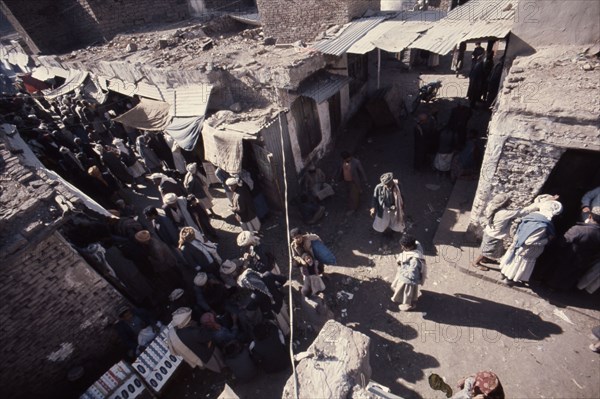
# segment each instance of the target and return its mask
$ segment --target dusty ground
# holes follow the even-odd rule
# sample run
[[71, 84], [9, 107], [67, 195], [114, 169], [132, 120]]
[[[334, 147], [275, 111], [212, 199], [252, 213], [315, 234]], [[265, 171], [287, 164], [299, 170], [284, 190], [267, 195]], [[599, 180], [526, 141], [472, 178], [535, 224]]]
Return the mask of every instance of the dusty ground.
[[[338, 186], [336, 195], [326, 203], [328, 212], [320, 224], [304, 228], [320, 235], [337, 256], [338, 266], [328, 267], [327, 298], [337, 320], [368, 335], [371, 339], [372, 379], [391, 388], [393, 393], [406, 398], [443, 398], [443, 393], [430, 390], [427, 381], [428, 374], [437, 373], [453, 386], [459, 378], [481, 369], [491, 369], [499, 375], [508, 397], [521, 398], [553, 397], [564, 398], [600, 398], [600, 357], [588, 349], [590, 328], [599, 323], [598, 295], [592, 297], [582, 293], [559, 295], [540, 290], [507, 288], [497, 283], [497, 272], [469, 272], [468, 264], [475, 254], [477, 245], [466, 241], [458, 230], [465, 224], [476, 182], [459, 182], [456, 189], [449, 179], [431, 172], [412, 173], [412, 121], [406, 120], [401, 128], [368, 131], [365, 136], [341, 136], [335, 151], [319, 165], [330, 175], [337, 166], [339, 149], [352, 149], [364, 165], [370, 184], [363, 193], [361, 212], [346, 217], [345, 199], [342, 186]], [[428, 256], [429, 278], [423, 288], [417, 311], [402, 314], [390, 300], [398, 237], [385, 240], [371, 229], [372, 221], [368, 214], [368, 197], [382, 172], [392, 171], [402, 185], [409, 220], [408, 231], [422, 241]], [[170, 398], [199, 397], [216, 397], [225, 381], [225, 377], [212, 375], [208, 372], [183, 369], [163, 396]], [[287, 271], [286, 228], [298, 225], [296, 211], [291, 209], [292, 226], [286, 226], [284, 217], [274, 214], [262, 225], [266, 245], [276, 252], [282, 270]], [[289, 372], [275, 375], [262, 375], [249, 384], [233, 384], [234, 390], [243, 398], [279, 398]], [[226, 255], [237, 254], [234, 241], [239, 229], [230, 215], [225, 220], [216, 220], [214, 225], [221, 230], [221, 252]], [[297, 322], [294, 339], [297, 352], [309, 345], [316, 333], [303, 328], [301, 316], [296, 310]], [[446, 87], [466, 87], [464, 79], [424, 70], [423, 81], [443, 78]], [[479, 110], [473, 119], [473, 127], [485, 132], [489, 112]], [[388, 62], [384, 67], [385, 81], [400, 79], [397, 64]], [[440, 110], [439, 123], [445, 122], [452, 99], [443, 97], [436, 105]], [[338, 303], [335, 296], [340, 289], [356, 294], [350, 302]], [[221, 191], [217, 190], [219, 214], [227, 214], [226, 200]], [[414, 86], [417, 72], [401, 74], [402, 84]], [[346, 309], [348, 316], [342, 317], [342, 309]], [[436, 234], [440, 220], [443, 226]]]

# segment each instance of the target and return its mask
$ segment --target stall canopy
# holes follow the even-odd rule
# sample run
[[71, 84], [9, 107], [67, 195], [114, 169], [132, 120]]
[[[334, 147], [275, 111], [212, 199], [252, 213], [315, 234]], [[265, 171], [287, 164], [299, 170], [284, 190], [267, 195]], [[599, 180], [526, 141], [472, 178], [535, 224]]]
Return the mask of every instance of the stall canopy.
[[304, 80], [298, 87], [297, 94], [314, 99], [316, 103], [320, 103], [326, 100], [341, 90], [341, 88], [348, 84], [351, 80], [351, 78], [342, 75], [338, 75], [326, 72], [318, 72], [318, 73]]
[[242, 140], [246, 139], [254, 140], [262, 129], [263, 125], [258, 122], [249, 121], [239, 122], [240, 123], [222, 125], [217, 128], [211, 126], [205, 121], [202, 131], [205, 153], [205, 159], [222, 169], [231, 174], [235, 174], [240, 173], [242, 168], [243, 146]]
[[56, 89], [52, 90], [48, 90], [43, 92], [45, 97], [51, 100], [75, 90], [80, 87], [88, 76], [89, 73], [70, 69], [64, 83], [64, 84]]
[[115, 121], [134, 128], [152, 131], [161, 131], [165, 130], [171, 121], [171, 117], [169, 113], [170, 106], [167, 102], [158, 101], [142, 98], [140, 98], [140, 103], [130, 110], [114, 119]]
[[498, 0], [492, 2], [488, 0], [472, 0], [448, 12], [447, 16], [441, 20], [408, 47], [430, 51], [441, 55], [445, 55], [452, 51], [456, 45], [463, 41], [480, 39], [497, 38], [504, 38], [510, 31], [515, 18], [515, 14], [518, 7], [519, 0]]
[[359, 40], [372, 29], [374, 28], [387, 18], [387, 16], [376, 16], [374, 17], [362, 18], [351, 22], [345, 26], [343, 30], [334, 37], [322, 40], [314, 44], [314, 49], [325, 54], [340, 56], [346, 52], [351, 46]]
[[183, 150], [192, 151], [196, 145], [202, 130], [202, 124], [204, 120], [204, 116], [199, 117], [175, 117], [166, 129], [165, 132], [169, 134], [178, 144]]

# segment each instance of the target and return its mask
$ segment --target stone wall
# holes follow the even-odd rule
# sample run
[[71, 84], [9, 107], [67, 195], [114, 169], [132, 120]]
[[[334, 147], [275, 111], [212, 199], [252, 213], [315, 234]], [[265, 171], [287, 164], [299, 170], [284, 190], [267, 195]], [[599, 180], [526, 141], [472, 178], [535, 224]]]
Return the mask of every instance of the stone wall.
[[77, 0], [81, 5], [93, 15], [98, 24], [99, 28], [105, 37], [110, 38], [116, 34], [134, 28], [154, 23], [183, 20], [189, 17], [189, 10], [187, 0], [116, 0], [112, 1], [100, 0]]
[[112, 37], [117, 33], [152, 23], [182, 20], [189, 17], [189, 12], [187, 0], [116, 0], [109, 1], [103, 0], [39, 0], [26, 2], [19, 0], [2, 0], [1, 4], [2, 10], [16, 30], [23, 36], [34, 53], [61, 53]]
[[[102, 361], [102, 356], [113, 347], [112, 331], [106, 327], [116, 305], [122, 300], [121, 296], [82, 259], [59, 234], [55, 232], [37, 244], [24, 248], [18, 258], [4, 259], [0, 271], [0, 339], [3, 343], [0, 352], [0, 396], [7, 398], [57, 397], [66, 397], [65, 390], [67, 372], [73, 367], [82, 365], [96, 367], [111, 366]], [[87, 377], [93, 374], [91, 367], [86, 367]]]
[[595, 100], [600, 86], [600, 71], [586, 68], [587, 63], [594, 59], [577, 59], [580, 46], [540, 48], [534, 56], [516, 58], [505, 78], [497, 107], [490, 122], [487, 144], [477, 190], [471, 214], [471, 231], [479, 233], [482, 214], [488, 201], [497, 193], [509, 193], [515, 207], [526, 206], [537, 196], [563, 153], [568, 149], [600, 152], [600, 132], [598, 118], [600, 111], [600, 102]]
[[285, 0], [257, 0], [260, 17], [266, 37], [275, 37], [279, 43], [287, 43], [299, 40], [306, 41], [312, 41], [317, 35], [333, 25], [344, 24], [356, 17], [362, 16], [367, 9], [379, 10], [379, 1], [371, 0], [332, 0], [328, 1], [316, 0], [306, 0], [299, 2], [292, 2]]

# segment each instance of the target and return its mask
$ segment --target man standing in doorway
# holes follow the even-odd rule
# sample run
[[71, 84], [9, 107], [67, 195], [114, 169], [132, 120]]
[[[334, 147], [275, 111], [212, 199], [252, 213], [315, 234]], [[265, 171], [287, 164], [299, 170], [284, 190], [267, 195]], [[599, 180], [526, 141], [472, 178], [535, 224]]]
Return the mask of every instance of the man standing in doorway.
[[229, 177], [225, 183], [232, 192], [232, 210], [244, 231], [252, 231], [256, 232], [260, 231], [261, 225], [256, 213], [252, 196], [249, 190], [241, 182], [237, 177]]
[[367, 181], [366, 175], [362, 166], [361, 162], [346, 151], [341, 152], [342, 161], [343, 160], [338, 173], [338, 178], [344, 181], [347, 187], [348, 203], [348, 208], [347, 215], [354, 214], [358, 209], [360, 202], [360, 194], [362, 191], [362, 184]]

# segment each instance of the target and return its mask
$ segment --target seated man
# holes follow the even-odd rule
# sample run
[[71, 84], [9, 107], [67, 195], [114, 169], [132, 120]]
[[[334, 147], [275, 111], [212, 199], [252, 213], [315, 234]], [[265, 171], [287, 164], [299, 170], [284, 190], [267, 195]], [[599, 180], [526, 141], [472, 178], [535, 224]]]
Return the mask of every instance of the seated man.
[[304, 175], [302, 179], [302, 186], [303, 192], [312, 196], [321, 201], [333, 195], [334, 193], [333, 189], [326, 181], [326, 177], [322, 170], [312, 164], [308, 166], [307, 171]]
[[123, 344], [127, 349], [127, 355], [132, 359], [141, 352], [141, 347], [148, 343], [146, 339], [149, 335], [156, 334], [160, 328], [160, 323], [151, 315], [145, 310], [131, 307], [127, 305], [123, 305], [118, 308], [117, 315], [119, 319], [114, 326], [117, 333]]

